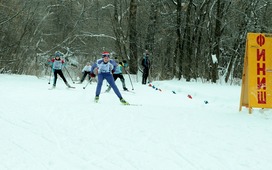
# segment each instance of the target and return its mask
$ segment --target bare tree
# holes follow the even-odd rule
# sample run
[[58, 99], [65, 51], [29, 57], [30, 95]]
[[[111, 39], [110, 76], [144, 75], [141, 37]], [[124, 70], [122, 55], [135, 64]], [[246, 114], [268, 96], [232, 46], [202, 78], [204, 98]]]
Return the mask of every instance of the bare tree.
[[[9, 73], [43, 75], [48, 68], [46, 62], [56, 50], [63, 51], [68, 62], [67, 67], [74, 72], [74, 76], [80, 74], [80, 69], [86, 61], [94, 61], [100, 57], [103, 50], [109, 51], [121, 58], [129, 61], [131, 73], [136, 74], [138, 69], [142, 54], [146, 48], [152, 53], [152, 77], [157, 80], [175, 78], [183, 78], [187, 81], [200, 78], [204, 81], [217, 82], [221, 80], [228, 82], [234, 78], [240, 78], [242, 73], [244, 50], [247, 32], [271, 32], [272, 16], [272, 8], [270, 0], [237, 0], [233, 1], [225, 0], [189, 0], [185, 1], [179, 0], [150, 0], [146, 1], [128, 0], [116, 0], [112, 1], [102, 0], [82, 0], [76, 1], [70, 0], [64, 1], [46, 0], [42, 1], [36, 0], [20, 1], [10, 0], [0, 2], [0, 73]], [[216, 56], [217, 62], [213, 62], [211, 55]]]
[[137, 22], [136, 17], [137, 19], [137, 0], [131, 0], [130, 3], [130, 8], [129, 13], [130, 11], [129, 18], [129, 28], [128, 26], [129, 32], [129, 42], [130, 58], [129, 62], [130, 66], [130, 71], [132, 74], [136, 74], [138, 70], [138, 66], [137, 62], [138, 60], [137, 47], [137, 27], [136, 29]]

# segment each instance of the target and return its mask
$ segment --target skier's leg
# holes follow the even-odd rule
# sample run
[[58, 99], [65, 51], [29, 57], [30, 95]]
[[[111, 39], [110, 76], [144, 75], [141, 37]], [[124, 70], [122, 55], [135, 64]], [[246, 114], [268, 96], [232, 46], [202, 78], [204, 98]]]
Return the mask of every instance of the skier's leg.
[[145, 72], [143, 72], [142, 80], [142, 84], [146, 84], [145, 77]]
[[[113, 74], [114, 81], [116, 81], [117, 77], [118, 79], [118, 74]], [[107, 92], [109, 92], [111, 90], [111, 86], [109, 85], [106, 91]]]
[[83, 74], [82, 78], [80, 82], [82, 83], [85, 79], [87, 75], [87, 74], [86, 70]]
[[107, 74], [105, 78], [114, 91], [117, 96], [121, 99], [122, 99], [122, 96], [118, 88], [115, 83], [113, 76], [111, 74]]
[[57, 78], [57, 70], [53, 70], [54, 74], [54, 79], [53, 84], [54, 88], [56, 86]]
[[146, 68], [144, 68], [143, 73], [143, 77], [142, 84], [146, 84], [147, 77], [147, 73], [146, 70], [147, 72]]
[[102, 86], [103, 84], [104, 76], [102, 72], [101, 74], [99, 74], [97, 75], [98, 79], [96, 90], [96, 91], [95, 95], [98, 96], [100, 95]]
[[86, 72], [86, 76], [88, 76], [88, 80], [91, 81], [91, 79], [90, 72]]
[[119, 77], [122, 83], [122, 86], [124, 90], [129, 90], [126, 88], [125, 81], [125, 80], [122, 74], [120, 74]]
[[65, 77], [64, 76], [62, 71], [60, 69], [58, 73], [63, 80], [67, 86], [67, 87], [71, 87], [68, 83]]

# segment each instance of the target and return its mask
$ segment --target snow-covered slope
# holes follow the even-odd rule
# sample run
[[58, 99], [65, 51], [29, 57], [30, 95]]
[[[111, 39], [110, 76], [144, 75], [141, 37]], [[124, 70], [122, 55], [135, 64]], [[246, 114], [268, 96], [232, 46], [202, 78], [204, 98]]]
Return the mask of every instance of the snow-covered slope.
[[[236, 86], [181, 82], [176, 80], [151, 82], [153, 86], [143, 85], [133, 80], [134, 93], [121, 91], [124, 99], [138, 106], [122, 106], [113, 91], [101, 94], [99, 103], [93, 103], [96, 83], [92, 83], [83, 89], [86, 84], [73, 84], [77, 89], [67, 89], [62, 80], [58, 79], [57, 88], [53, 90], [47, 90], [50, 86], [46, 78], [38, 78], [31, 76], [7, 75], [0, 75], [0, 170], [9, 170], [182, 170], [267, 170], [272, 168], [272, 123], [271, 110], [262, 110], [254, 109], [253, 114], [248, 114], [246, 107], [239, 113], [240, 87]], [[126, 77], [127, 88], [132, 89], [128, 77]], [[118, 86], [121, 90], [121, 82], [117, 80]], [[105, 81], [102, 91], [106, 89]], [[204, 101], [209, 101], [206, 105]]]

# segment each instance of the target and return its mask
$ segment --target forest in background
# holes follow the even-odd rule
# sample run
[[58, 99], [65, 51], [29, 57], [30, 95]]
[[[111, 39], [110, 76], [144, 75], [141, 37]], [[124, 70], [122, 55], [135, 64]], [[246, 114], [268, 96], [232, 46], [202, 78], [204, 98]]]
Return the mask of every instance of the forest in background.
[[272, 0], [150, 0], [29, 0], [25, 1], [19, 0], [0, 0], [0, 73], [24, 74], [40, 76], [49, 75], [50, 69], [46, 61], [54, 56], [55, 51], [61, 51], [64, 55], [67, 64], [67, 68], [73, 77], [79, 76], [85, 63], [100, 58], [103, 51], [110, 51], [113, 58], [117, 57], [120, 60], [127, 60], [129, 64], [129, 72], [136, 75], [141, 69], [141, 60], [146, 49], [151, 55], [150, 59], [152, 64], [151, 71], [152, 80], [165, 80], [175, 78], [191, 81], [199, 78], [203, 81], [216, 82], [221, 81], [231, 83], [242, 77], [243, 63], [247, 33], [252, 32], [271, 33], [272, 15]]

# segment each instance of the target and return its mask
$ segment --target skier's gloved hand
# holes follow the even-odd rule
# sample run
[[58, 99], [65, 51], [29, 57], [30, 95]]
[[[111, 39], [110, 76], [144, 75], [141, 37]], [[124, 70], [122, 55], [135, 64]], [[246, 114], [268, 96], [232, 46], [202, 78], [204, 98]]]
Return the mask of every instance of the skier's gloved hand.
[[90, 77], [95, 77], [96, 76], [93, 72], [92, 74], [91, 72]]

